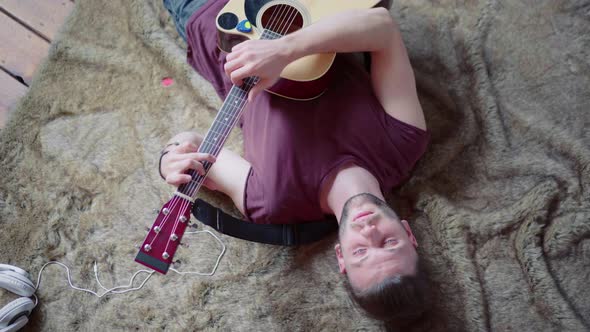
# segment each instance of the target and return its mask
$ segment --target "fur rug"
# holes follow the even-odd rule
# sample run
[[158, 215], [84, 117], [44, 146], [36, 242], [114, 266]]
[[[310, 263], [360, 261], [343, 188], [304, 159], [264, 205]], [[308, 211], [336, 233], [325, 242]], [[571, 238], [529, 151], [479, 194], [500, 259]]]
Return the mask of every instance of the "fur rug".
[[[434, 331], [551, 331], [580, 331], [590, 329], [590, 136], [586, 128], [590, 123], [590, 4], [584, 0], [488, 1], [452, 1], [396, 0], [391, 11], [401, 26], [417, 77], [420, 96], [434, 140], [410, 181], [389, 196], [400, 215], [410, 220], [420, 244], [419, 250], [436, 286], [434, 311], [426, 324]], [[63, 27], [31, 87], [0, 136], [0, 262], [18, 265], [36, 276], [44, 262], [55, 259], [70, 265], [75, 285], [97, 289], [92, 266], [97, 261], [105, 287], [124, 284], [140, 266], [132, 261], [156, 210], [168, 199], [172, 189], [159, 178], [156, 167], [158, 152], [173, 134], [190, 128], [205, 133], [221, 103], [210, 86], [185, 63], [185, 50], [160, 0], [80, 1]], [[333, 252], [334, 236], [316, 244], [294, 249], [254, 244], [221, 235], [228, 249], [214, 277], [153, 276], [142, 290], [100, 299], [67, 288], [64, 271], [54, 265], [46, 268], [38, 295], [40, 301], [28, 329], [52, 331], [182, 330], [289, 331], [326, 330], [379, 330], [381, 325], [363, 316], [349, 303]], [[206, 234], [186, 240], [191, 246], [178, 251], [183, 270], [210, 271], [221, 248]], [[204, 198], [235, 212], [225, 197], [203, 192]], [[236, 129], [227, 146], [240, 152], [241, 135]], [[172, 87], [161, 87], [162, 77], [174, 77]]]

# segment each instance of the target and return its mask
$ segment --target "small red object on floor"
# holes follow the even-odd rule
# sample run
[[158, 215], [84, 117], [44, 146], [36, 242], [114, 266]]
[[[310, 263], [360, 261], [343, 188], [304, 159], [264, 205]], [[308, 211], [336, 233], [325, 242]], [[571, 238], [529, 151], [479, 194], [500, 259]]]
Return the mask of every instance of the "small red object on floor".
[[161, 80], [161, 82], [162, 86], [166, 87], [170, 86], [174, 83], [174, 79], [170, 77], [166, 77]]

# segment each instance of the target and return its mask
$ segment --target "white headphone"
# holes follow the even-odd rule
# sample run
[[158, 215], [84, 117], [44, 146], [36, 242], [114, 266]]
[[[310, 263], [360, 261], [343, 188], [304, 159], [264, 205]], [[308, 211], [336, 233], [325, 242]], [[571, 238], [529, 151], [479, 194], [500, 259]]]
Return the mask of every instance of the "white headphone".
[[27, 272], [17, 267], [0, 263], [0, 288], [3, 288], [22, 297], [15, 300], [0, 309], [0, 332], [9, 332], [16, 331], [25, 326], [28, 321], [28, 318], [36, 304], [30, 298], [35, 293], [35, 287]]

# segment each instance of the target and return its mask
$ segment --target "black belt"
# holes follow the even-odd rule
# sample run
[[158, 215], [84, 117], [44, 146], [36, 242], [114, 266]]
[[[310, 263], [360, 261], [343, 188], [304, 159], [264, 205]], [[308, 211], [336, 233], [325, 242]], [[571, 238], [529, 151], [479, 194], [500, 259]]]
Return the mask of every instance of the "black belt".
[[257, 224], [247, 221], [238, 219], [230, 215], [200, 199], [197, 198], [192, 208], [192, 213], [198, 220], [224, 234], [249, 241], [277, 245], [294, 246], [314, 242], [323, 238], [330, 233], [338, 229], [338, 225], [335, 219], [322, 220], [322, 221], [297, 224]]

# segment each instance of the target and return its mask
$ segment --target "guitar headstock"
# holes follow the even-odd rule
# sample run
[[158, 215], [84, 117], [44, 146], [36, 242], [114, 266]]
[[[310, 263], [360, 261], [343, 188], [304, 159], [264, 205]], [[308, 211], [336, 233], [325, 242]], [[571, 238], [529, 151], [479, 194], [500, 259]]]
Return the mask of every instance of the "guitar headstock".
[[173, 257], [189, 222], [192, 203], [188, 200], [175, 195], [172, 199], [163, 206], [148, 233], [136, 256], [135, 261], [165, 275], [172, 263]]

